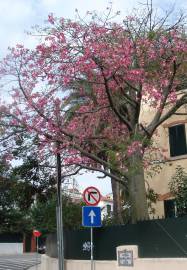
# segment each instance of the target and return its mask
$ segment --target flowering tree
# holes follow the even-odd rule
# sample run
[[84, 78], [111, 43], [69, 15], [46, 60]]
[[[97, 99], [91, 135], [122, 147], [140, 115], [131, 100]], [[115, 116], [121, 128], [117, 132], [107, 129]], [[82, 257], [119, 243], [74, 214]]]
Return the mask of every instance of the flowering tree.
[[[187, 103], [187, 95], [184, 91], [178, 98], [177, 93], [178, 87], [181, 83], [181, 78], [186, 75], [186, 62], [187, 44], [182, 15], [175, 24], [168, 26], [167, 17], [156, 21], [152, 9], [148, 8], [148, 12], [139, 17], [135, 16], [128, 16], [120, 25], [112, 21], [110, 11], [103, 20], [94, 13], [90, 22], [66, 20], [62, 18], [58, 19], [51, 14], [48, 18], [50, 26], [44, 29], [37, 29], [42, 40], [35, 50], [30, 50], [21, 45], [11, 49], [9, 55], [2, 61], [0, 74], [3, 78], [7, 75], [11, 80], [12, 104], [1, 107], [2, 122], [9, 127], [14, 126], [25, 129], [32, 134], [37, 134], [39, 142], [40, 153], [50, 150], [54, 153], [61, 152], [66, 153], [62, 166], [75, 166], [99, 171], [110, 177], [115, 181], [127, 187], [131, 210], [132, 221], [148, 217], [143, 165], [143, 157], [153, 135], [157, 128], [183, 105]], [[147, 105], [154, 109], [153, 118], [148, 122], [142, 121], [140, 114], [142, 107]], [[78, 92], [79, 104], [72, 104], [73, 98]]]

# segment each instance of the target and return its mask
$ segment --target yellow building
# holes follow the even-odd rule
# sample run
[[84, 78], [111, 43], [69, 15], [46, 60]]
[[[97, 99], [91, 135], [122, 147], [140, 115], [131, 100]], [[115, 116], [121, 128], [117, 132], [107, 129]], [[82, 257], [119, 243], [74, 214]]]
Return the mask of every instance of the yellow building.
[[[166, 121], [157, 129], [157, 133], [154, 137], [154, 141], [156, 146], [160, 151], [164, 150], [164, 154], [165, 158], [157, 151], [157, 155], [158, 159], [152, 161], [152, 163], [161, 167], [159, 172], [154, 174], [151, 176], [147, 173], [145, 173], [145, 178], [148, 186], [154, 190], [158, 194], [158, 198], [157, 203], [153, 206], [155, 209], [154, 217], [168, 217], [177, 215], [177, 211], [174, 200], [170, 192], [168, 184], [175, 172], [176, 167], [179, 165], [183, 167], [183, 168], [187, 168], [187, 143], [186, 139], [187, 129], [187, 105], [184, 105], [181, 109], [176, 112], [180, 114], [175, 114]], [[145, 105], [142, 112], [141, 117], [145, 122], [149, 122], [154, 112], [151, 108]], [[169, 105], [165, 108], [168, 109]]]

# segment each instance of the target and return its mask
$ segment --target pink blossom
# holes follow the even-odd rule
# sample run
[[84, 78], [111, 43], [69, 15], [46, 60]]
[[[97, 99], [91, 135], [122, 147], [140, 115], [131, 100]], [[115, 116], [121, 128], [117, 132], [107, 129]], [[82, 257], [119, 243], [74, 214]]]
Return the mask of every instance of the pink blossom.
[[55, 23], [55, 19], [53, 15], [53, 13], [52, 13], [48, 15], [48, 19], [49, 23], [54, 24]]

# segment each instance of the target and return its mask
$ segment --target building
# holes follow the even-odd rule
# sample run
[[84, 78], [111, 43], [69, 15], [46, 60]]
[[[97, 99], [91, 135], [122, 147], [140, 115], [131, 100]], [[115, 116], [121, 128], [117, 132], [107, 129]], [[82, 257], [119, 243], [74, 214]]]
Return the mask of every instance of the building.
[[107, 217], [110, 217], [113, 211], [113, 198], [111, 193], [105, 196], [101, 196], [101, 199], [98, 205], [100, 208], [101, 206], [101, 216], [102, 220]]
[[[158, 127], [157, 133], [154, 137], [154, 141], [156, 148], [154, 157], [152, 160], [152, 164], [159, 167], [156, 174], [155, 172], [150, 176], [148, 172], [145, 172], [145, 176], [147, 188], [151, 188], [158, 194], [158, 198], [156, 203], [153, 207], [155, 208], [155, 217], [168, 217], [177, 216], [177, 211], [174, 198], [170, 192], [169, 187], [169, 183], [172, 177], [175, 173], [176, 167], [179, 165], [183, 167], [183, 168], [187, 168], [187, 144], [186, 140], [187, 128], [187, 105], [185, 105], [177, 111], [177, 114], [173, 115], [166, 121]], [[154, 110], [147, 106], [144, 106], [141, 117], [146, 121], [150, 120]], [[170, 105], [168, 104], [166, 109], [169, 109]]]
[[79, 186], [76, 180], [74, 178], [72, 179], [68, 179], [68, 181], [64, 182], [62, 186], [62, 191], [63, 189], [64, 194], [71, 198], [72, 201], [76, 203], [76, 202], [79, 203], [82, 201], [82, 194], [79, 189]]
[[[69, 180], [63, 184], [63, 192], [69, 197], [70, 197], [73, 202], [78, 203], [82, 202], [83, 200], [83, 194], [80, 192], [78, 184], [75, 179], [71, 179], [73, 180]], [[101, 206], [101, 216], [102, 220], [107, 217], [111, 215], [113, 211], [113, 198], [112, 193], [111, 193], [104, 196], [101, 195], [101, 199], [98, 205], [100, 208]]]

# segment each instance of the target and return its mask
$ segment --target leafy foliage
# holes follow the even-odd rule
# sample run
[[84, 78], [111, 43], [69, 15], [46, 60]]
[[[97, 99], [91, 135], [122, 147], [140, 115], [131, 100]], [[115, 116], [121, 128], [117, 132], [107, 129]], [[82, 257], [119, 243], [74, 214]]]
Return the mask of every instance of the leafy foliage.
[[[19, 166], [12, 169], [11, 167], [8, 168], [2, 163], [0, 167], [2, 175], [6, 173], [7, 177], [6, 178], [2, 176], [0, 179], [0, 233], [7, 232], [32, 232], [33, 228], [41, 229], [43, 233], [56, 231], [56, 182], [54, 177], [49, 173], [48, 175], [48, 169], [40, 168], [36, 159], [29, 158], [26, 162]], [[64, 226], [68, 228], [76, 228], [80, 226], [81, 222], [81, 204], [76, 204], [72, 202], [70, 198], [64, 195], [63, 198], [63, 216]]]
[[176, 167], [176, 171], [174, 175], [173, 175], [169, 184], [169, 187], [171, 192], [175, 198], [177, 208], [177, 212], [178, 216], [183, 216], [181, 215], [187, 214], [187, 174], [184, 168], [179, 165], [179, 166]]
[[149, 214], [155, 214], [155, 209], [153, 205], [154, 204], [157, 202], [158, 196], [158, 195], [153, 189], [149, 188], [147, 191], [147, 196], [148, 206]]
[[30, 228], [30, 219], [28, 213], [28, 203], [30, 203], [31, 202], [27, 199], [27, 195], [26, 193], [22, 193], [22, 189], [23, 183], [21, 183], [21, 188], [17, 181], [4, 178], [1, 177], [0, 184], [0, 232], [24, 232], [29, 230]]
[[[56, 196], [54, 196], [46, 202], [36, 202], [31, 209], [31, 215], [32, 225], [33, 227], [38, 229], [45, 233], [48, 232], [55, 232], [56, 230]], [[82, 203], [74, 203], [70, 198], [63, 194], [62, 199], [63, 219], [63, 223], [65, 228], [73, 229], [78, 228], [81, 226], [82, 213]]]

